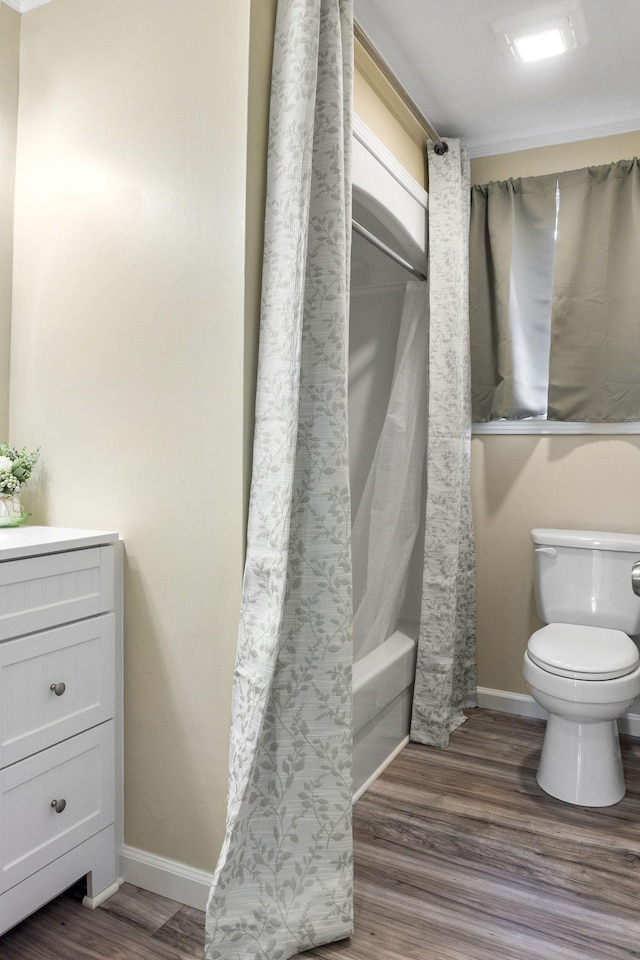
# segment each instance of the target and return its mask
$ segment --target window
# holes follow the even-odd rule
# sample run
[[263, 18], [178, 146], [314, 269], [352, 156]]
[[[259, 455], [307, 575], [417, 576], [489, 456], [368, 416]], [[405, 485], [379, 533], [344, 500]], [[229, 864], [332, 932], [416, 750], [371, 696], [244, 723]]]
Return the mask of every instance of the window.
[[473, 420], [478, 422], [511, 421], [581, 423], [634, 423], [634, 433], [640, 418], [640, 171], [638, 159], [554, 175], [513, 180], [473, 188], [470, 233], [470, 306]]

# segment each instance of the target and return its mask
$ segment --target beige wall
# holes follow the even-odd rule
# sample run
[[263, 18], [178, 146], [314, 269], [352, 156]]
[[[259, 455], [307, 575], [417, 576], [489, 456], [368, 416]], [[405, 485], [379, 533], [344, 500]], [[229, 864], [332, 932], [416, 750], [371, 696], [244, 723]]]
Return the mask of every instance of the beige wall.
[[471, 184], [479, 184], [519, 177], [538, 176], [595, 165], [611, 163], [621, 159], [629, 159], [640, 155], [640, 131], [551, 146], [474, 159], [471, 162]]
[[[42, 446], [43, 476], [30, 501], [38, 522], [120, 530], [126, 547], [125, 684], [125, 842], [211, 871], [224, 833], [231, 685], [237, 632], [243, 548], [243, 458], [246, 442], [244, 367], [252, 365], [253, 340], [245, 352], [245, 330], [255, 330], [256, 253], [253, 247], [245, 280], [245, 226], [258, 220], [246, 207], [248, 98], [251, 0], [226, 5], [190, 0], [188, 13], [172, 0], [57, 0], [23, 16], [16, 220], [11, 400], [11, 435], [22, 444]], [[271, 43], [264, 8], [260, 14], [262, 43], [254, 35], [251, 55], [261, 78]], [[261, 162], [252, 159], [251, 177], [261, 177]], [[246, 290], [254, 297], [245, 312]]]
[[425, 156], [424, 152], [425, 136], [424, 131], [359, 42], [355, 42], [354, 111], [397, 159], [421, 185], [425, 186]]
[[[478, 685], [513, 692], [528, 692], [522, 677], [522, 659], [530, 633], [539, 626], [533, 599], [533, 560], [529, 534], [534, 526], [552, 526], [632, 532], [640, 531], [640, 436], [476, 436], [472, 441], [472, 486], [477, 557], [478, 621]], [[480, 159], [472, 161], [472, 180], [478, 182], [549, 173], [633, 157], [640, 153], [640, 132]]]
[[8, 440], [9, 420], [9, 381], [13, 240], [13, 214], [15, 159], [17, 130], [20, 15], [0, 0], [0, 442]]

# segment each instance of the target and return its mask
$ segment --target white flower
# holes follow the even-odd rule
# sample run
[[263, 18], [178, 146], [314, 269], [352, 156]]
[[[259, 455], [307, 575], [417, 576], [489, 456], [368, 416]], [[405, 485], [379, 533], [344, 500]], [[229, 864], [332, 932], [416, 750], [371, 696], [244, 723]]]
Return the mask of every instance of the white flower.
[[5, 456], [0, 456], [0, 472], [4, 471], [11, 472], [13, 461], [9, 457]]

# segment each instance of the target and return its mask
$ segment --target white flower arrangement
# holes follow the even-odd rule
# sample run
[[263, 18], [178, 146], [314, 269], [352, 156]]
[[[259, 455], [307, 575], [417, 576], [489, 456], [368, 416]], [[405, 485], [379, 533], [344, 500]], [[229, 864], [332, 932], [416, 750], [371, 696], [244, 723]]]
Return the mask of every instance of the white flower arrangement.
[[20, 451], [6, 443], [0, 443], [0, 495], [11, 496], [17, 494], [21, 488], [28, 480], [39, 457], [40, 449], [30, 452], [25, 449]]

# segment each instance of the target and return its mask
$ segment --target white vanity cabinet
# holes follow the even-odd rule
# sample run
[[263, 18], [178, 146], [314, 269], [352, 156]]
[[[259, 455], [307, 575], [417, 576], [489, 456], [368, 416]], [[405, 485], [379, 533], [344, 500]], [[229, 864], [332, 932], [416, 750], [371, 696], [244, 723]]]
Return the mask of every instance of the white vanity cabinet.
[[0, 529], [0, 934], [87, 874], [87, 906], [95, 906], [118, 889], [116, 836], [115, 735], [118, 646], [121, 619], [118, 534], [44, 527]]

